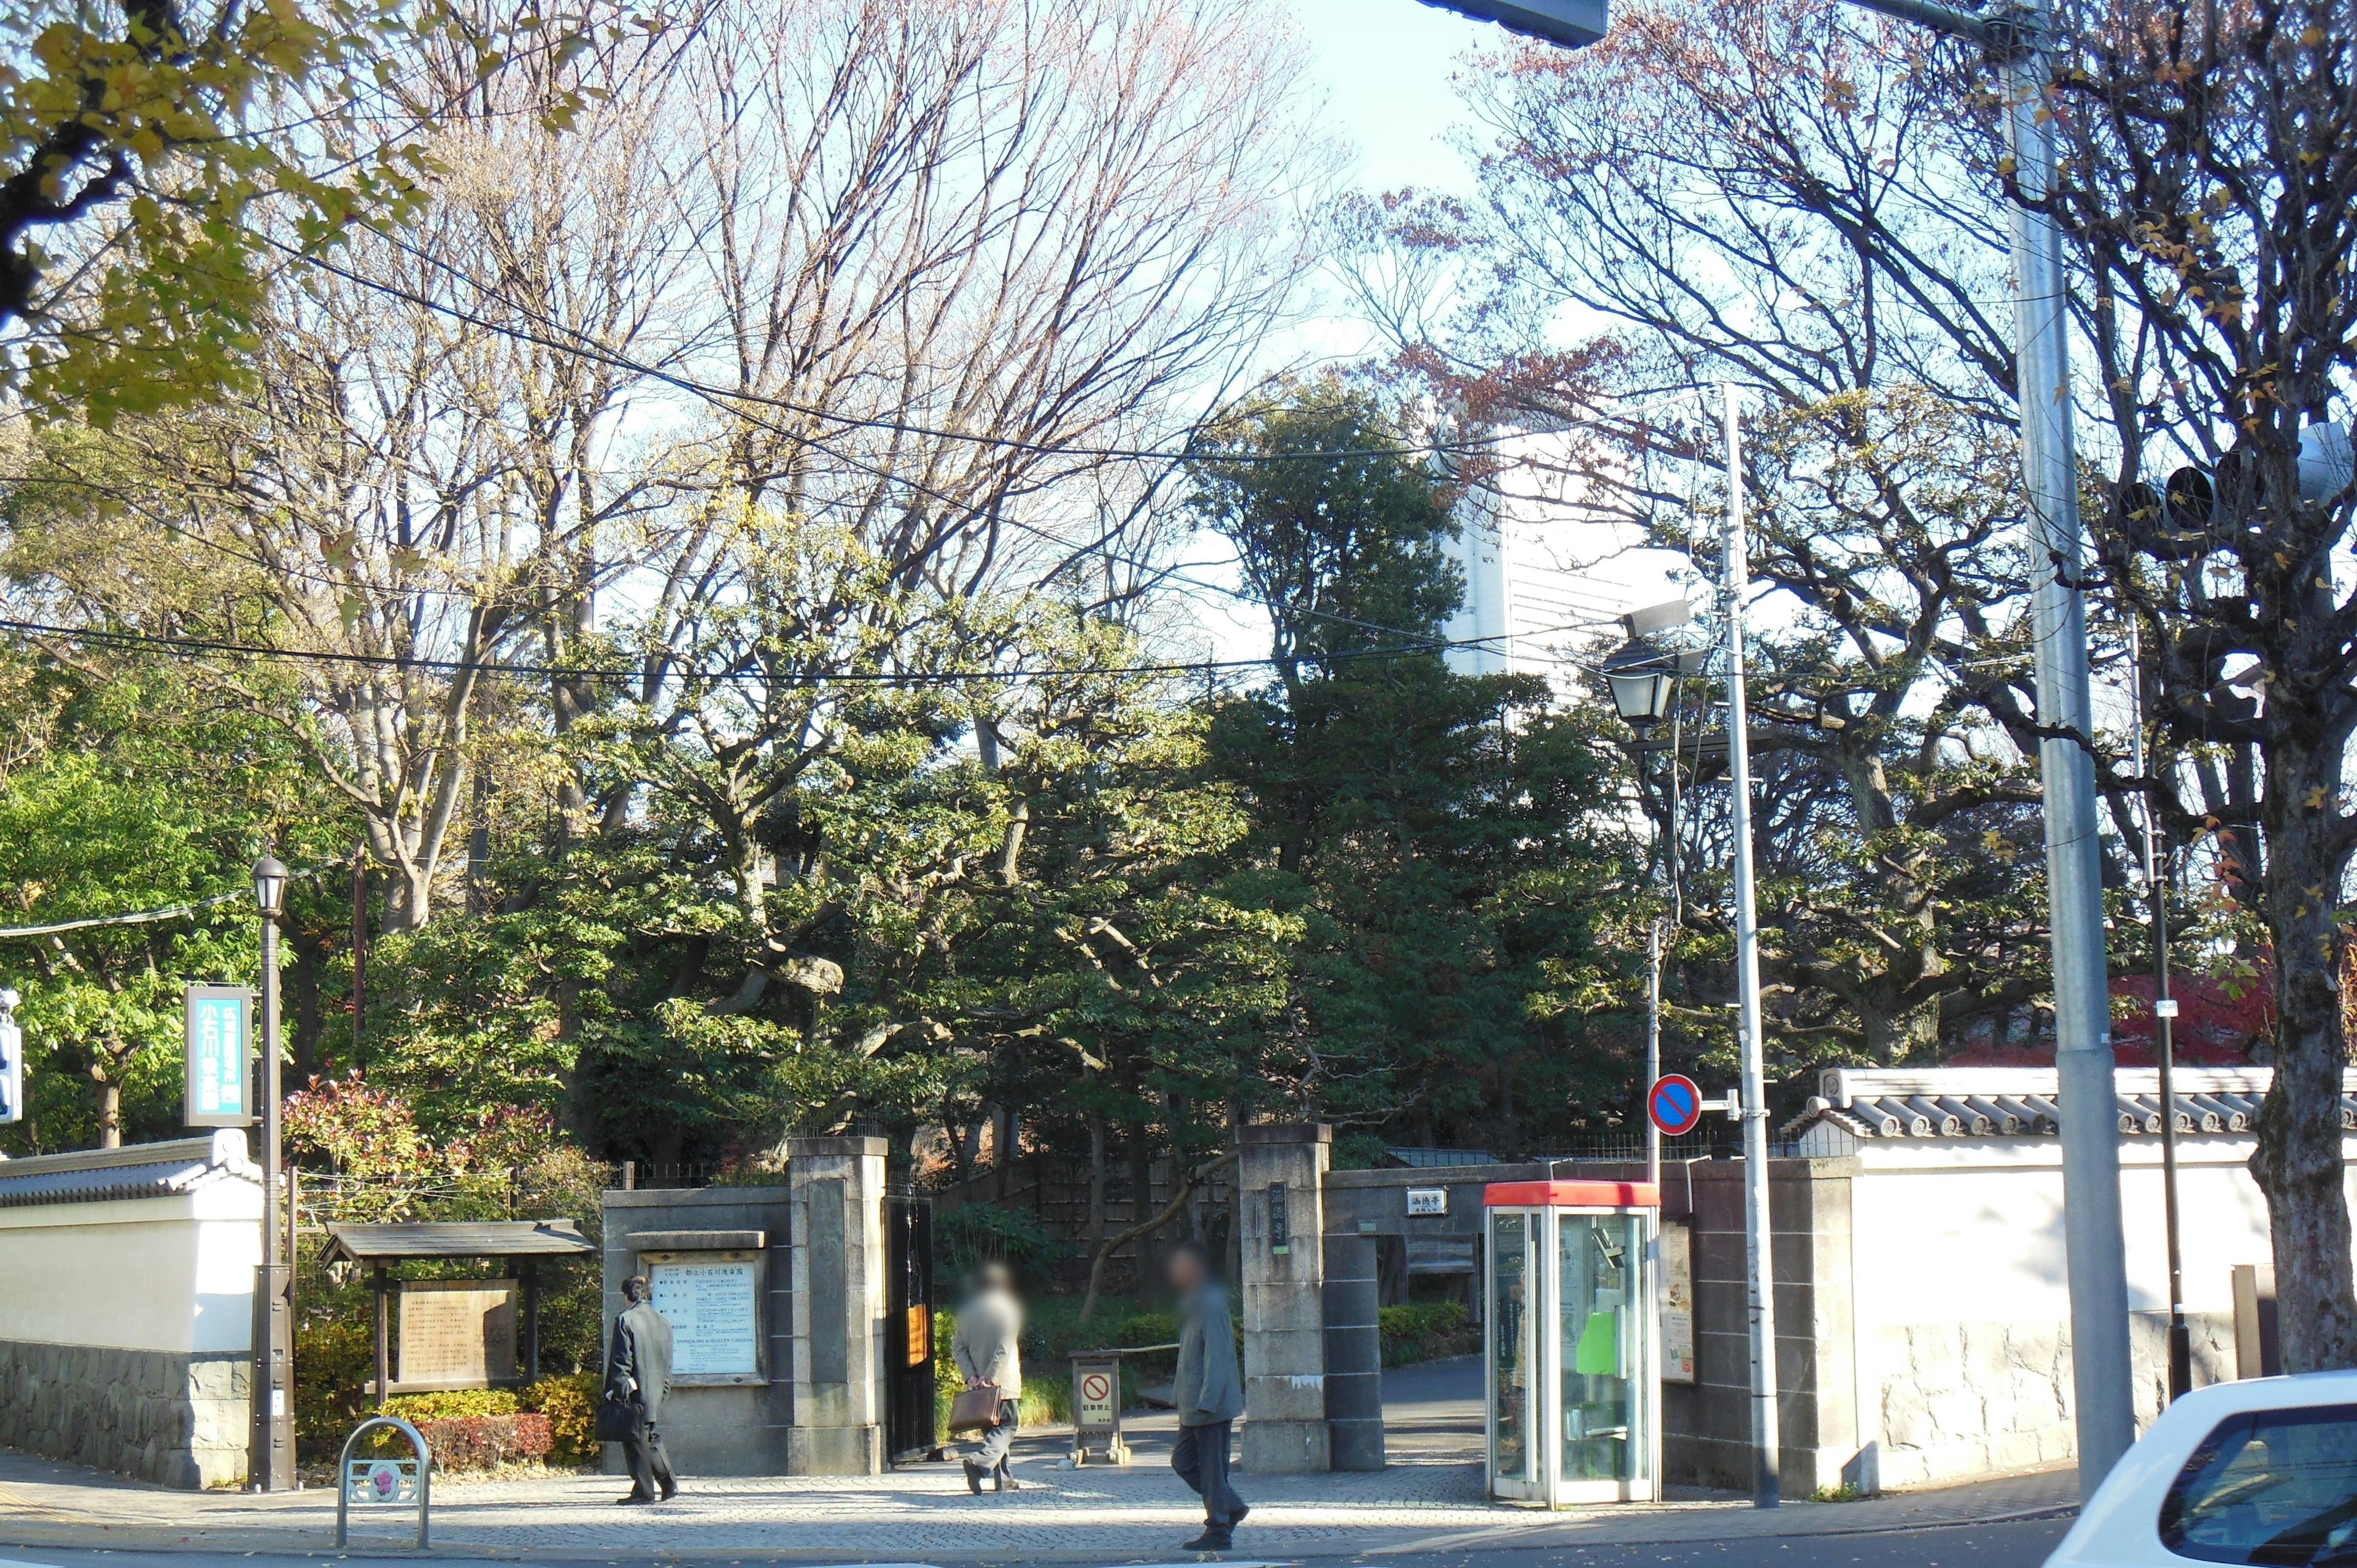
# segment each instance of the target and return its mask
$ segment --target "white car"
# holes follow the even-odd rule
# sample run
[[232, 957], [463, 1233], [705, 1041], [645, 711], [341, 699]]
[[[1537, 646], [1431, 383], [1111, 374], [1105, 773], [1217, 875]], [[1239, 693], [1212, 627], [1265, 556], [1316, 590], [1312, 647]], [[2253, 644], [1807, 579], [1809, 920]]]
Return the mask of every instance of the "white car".
[[2195, 1391], [2170, 1406], [2111, 1471], [2045, 1568], [2182, 1568], [2190, 1562], [2265, 1568], [2357, 1568], [2357, 1369], [2227, 1382]]

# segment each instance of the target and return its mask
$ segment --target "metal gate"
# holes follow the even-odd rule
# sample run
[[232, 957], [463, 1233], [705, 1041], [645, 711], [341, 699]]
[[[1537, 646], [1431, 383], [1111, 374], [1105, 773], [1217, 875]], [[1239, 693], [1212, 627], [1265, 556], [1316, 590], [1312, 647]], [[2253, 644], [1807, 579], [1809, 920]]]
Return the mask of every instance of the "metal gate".
[[941, 1446], [937, 1426], [932, 1301], [931, 1202], [928, 1197], [896, 1193], [888, 1197], [886, 1214], [888, 1314], [886, 1434], [888, 1452], [894, 1462], [928, 1456]]

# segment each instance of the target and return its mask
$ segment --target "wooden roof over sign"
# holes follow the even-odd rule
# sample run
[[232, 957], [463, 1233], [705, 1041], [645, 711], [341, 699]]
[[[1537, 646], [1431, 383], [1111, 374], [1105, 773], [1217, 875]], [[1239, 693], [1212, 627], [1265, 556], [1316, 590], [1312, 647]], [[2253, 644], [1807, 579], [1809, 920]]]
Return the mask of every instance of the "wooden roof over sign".
[[345, 1261], [359, 1264], [403, 1261], [474, 1258], [577, 1256], [594, 1254], [596, 1248], [571, 1219], [507, 1221], [335, 1224], [327, 1227], [329, 1241], [323, 1257], [326, 1262]]

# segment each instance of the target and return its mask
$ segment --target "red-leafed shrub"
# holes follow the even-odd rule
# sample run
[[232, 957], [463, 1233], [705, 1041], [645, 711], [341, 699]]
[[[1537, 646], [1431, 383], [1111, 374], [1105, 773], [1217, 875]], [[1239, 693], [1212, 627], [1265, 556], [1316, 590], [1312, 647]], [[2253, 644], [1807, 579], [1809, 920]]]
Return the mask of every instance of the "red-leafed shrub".
[[487, 1470], [503, 1463], [545, 1458], [554, 1444], [550, 1418], [535, 1412], [512, 1414], [422, 1419], [414, 1423], [428, 1444], [436, 1471]]

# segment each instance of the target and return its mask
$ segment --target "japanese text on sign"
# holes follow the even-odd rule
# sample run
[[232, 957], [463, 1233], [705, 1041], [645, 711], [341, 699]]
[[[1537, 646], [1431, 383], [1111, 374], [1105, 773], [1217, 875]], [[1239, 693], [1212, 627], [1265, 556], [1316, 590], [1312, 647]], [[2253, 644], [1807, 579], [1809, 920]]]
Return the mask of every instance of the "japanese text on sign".
[[654, 1308], [672, 1325], [674, 1342], [673, 1372], [683, 1376], [749, 1376], [759, 1372], [757, 1271], [753, 1261], [729, 1261], [663, 1262], [649, 1266]]

